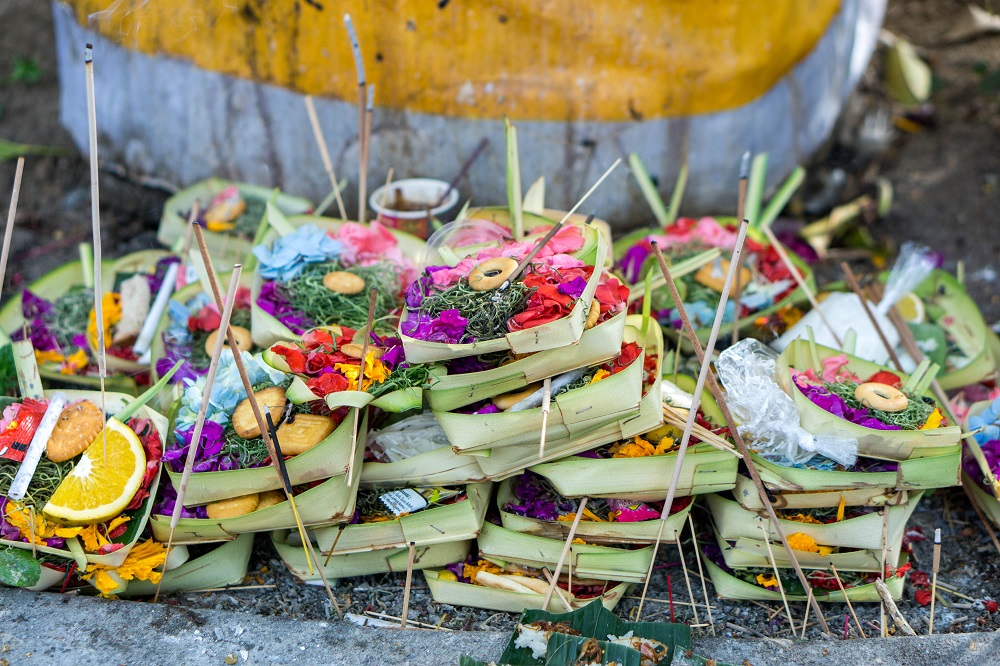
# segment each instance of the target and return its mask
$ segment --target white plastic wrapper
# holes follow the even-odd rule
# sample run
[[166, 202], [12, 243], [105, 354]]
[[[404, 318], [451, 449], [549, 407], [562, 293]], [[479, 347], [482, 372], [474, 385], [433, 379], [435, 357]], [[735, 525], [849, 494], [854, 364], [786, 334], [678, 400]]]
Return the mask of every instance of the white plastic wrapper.
[[882, 299], [876, 308], [877, 312], [884, 315], [908, 293], [912, 291], [929, 276], [936, 266], [936, 262], [930, 249], [907, 241], [902, 247], [898, 257], [888, 277]]
[[829, 458], [846, 467], [853, 466], [857, 458], [857, 439], [847, 434], [830, 433], [814, 436], [801, 427], [798, 411], [791, 397], [784, 392], [774, 379], [776, 353], [755, 339], [745, 339], [721, 353], [716, 365], [720, 379], [726, 391], [726, 400], [739, 425], [739, 431], [763, 457], [778, 464], [789, 466], [805, 463], [817, 454]]
[[432, 412], [426, 412], [402, 420], [381, 430], [368, 433], [367, 446], [380, 462], [396, 462], [446, 446], [450, 447], [451, 443]]

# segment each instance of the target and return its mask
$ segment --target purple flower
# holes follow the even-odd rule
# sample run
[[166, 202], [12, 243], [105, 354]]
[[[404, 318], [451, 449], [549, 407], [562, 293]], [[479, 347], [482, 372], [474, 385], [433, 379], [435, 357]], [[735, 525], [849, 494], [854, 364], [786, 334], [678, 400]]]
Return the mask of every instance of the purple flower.
[[23, 315], [26, 320], [42, 317], [52, 311], [53, 307], [50, 302], [34, 294], [29, 289], [24, 289], [22, 293], [22, 311]]
[[565, 283], [559, 285], [558, 290], [561, 293], [570, 297], [575, 300], [580, 298], [587, 285], [587, 281], [582, 276], [578, 276]]
[[162, 287], [167, 271], [171, 264], [180, 263], [180, 258], [174, 255], [170, 255], [159, 260], [156, 265], [154, 272], [146, 276], [151, 293], [155, 296]]
[[265, 282], [262, 286], [257, 301], [258, 306], [265, 312], [274, 317], [294, 333], [300, 335], [310, 328], [314, 327], [314, 323], [304, 314], [293, 308], [285, 296], [279, 291], [277, 282]]
[[[205, 421], [202, 432], [193, 470], [197, 472], [217, 471], [228, 456], [220, 459], [225, 442], [224, 437], [225, 427], [213, 421]], [[175, 433], [175, 440], [169, 449], [164, 452], [162, 459], [176, 472], [182, 472], [188, 454], [190, 439], [194, 433], [194, 426], [188, 428], [178, 429]]]
[[518, 502], [508, 502], [502, 509], [511, 513], [540, 520], [553, 521], [563, 514], [575, 511], [577, 506], [574, 502], [563, 497], [549, 487], [542, 477], [527, 470], [513, 480], [512, 491]]
[[[154, 515], [172, 516], [173, 511], [177, 501], [177, 494], [168, 477], [161, 482], [160, 498], [160, 502], [153, 506], [153, 511]], [[208, 517], [206, 508], [202, 506], [190, 508], [181, 508], [180, 518], [194, 518], [207, 519]]]
[[[994, 439], [981, 444], [980, 447], [991, 471], [996, 475], [1000, 475], [1000, 440]], [[963, 470], [970, 478], [986, 486], [983, 473], [974, 457], [967, 455], [963, 459]]]
[[815, 404], [826, 411], [852, 423], [873, 429], [884, 430], [902, 430], [899, 426], [886, 424], [874, 417], [866, 409], [857, 409], [849, 407], [842, 398], [832, 393], [823, 387], [813, 385], [799, 386], [803, 394]]
[[489, 367], [477, 357], [462, 357], [448, 361], [446, 365], [449, 375], [465, 374], [486, 371]]
[[641, 277], [641, 270], [646, 260], [651, 253], [651, 248], [648, 241], [643, 241], [629, 248], [618, 262], [618, 266], [627, 281], [632, 284], [637, 283]]
[[[433, 342], [452, 343], [462, 343], [468, 321], [463, 317], [457, 309], [444, 310], [434, 319], [427, 315], [411, 312], [408, 318], [401, 326], [402, 333], [411, 337]], [[472, 340], [465, 340], [465, 342], [472, 342]]]
[[168, 349], [164, 357], [157, 360], [155, 368], [157, 375], [161, 377], [171, 370], [177, 361], [182, 361], [181, 366], [171, 379], [171, 384], [179, 383], [185, 385], [189, 385], [195, 383], [199, 377], [207, 372], [207, 368], [203, 370], [198, 370], [186, 359], [180, 356], [172, 349]]

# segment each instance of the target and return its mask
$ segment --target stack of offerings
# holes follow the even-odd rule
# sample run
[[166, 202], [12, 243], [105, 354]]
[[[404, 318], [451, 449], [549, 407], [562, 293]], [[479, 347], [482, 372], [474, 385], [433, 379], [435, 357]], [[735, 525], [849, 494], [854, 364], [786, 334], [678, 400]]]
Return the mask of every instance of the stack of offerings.
[[[717, 366], [731, 406], [779, 518], [782, 531], [819, 600], [842, 601], [841, 582], [852, 601], [878, 601], [873, 581], [882, 576], [893, 597], [901, 596], [907, 564], [906, 524], [925, 490], [958, 484], [961, 451], [960, 428], [947, 422], [943, 408], [927, 392], [938, 369], [925, 361], [909, 376], [841, 352], [802, 339], [793, 341], [779, 357], [755, 340], [742, 341], [722, 354]], [[714, 526], [715, 543], [705, 548], [709, 572], [719, 596], [738, 599], [780, 600], [779, 583], [788, 599], [806, 600], [806, 590], [802, 589], [751, 480], [741, 472], [734, 491], [707, 497]]]

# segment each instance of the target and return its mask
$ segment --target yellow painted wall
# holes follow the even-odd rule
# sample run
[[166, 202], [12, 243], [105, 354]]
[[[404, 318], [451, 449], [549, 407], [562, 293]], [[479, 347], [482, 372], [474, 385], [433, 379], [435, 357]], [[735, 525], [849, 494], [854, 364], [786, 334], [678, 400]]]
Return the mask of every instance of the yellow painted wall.
[[730, 109], [762, 95], [813, 48], [839, 7], [839, 0], [68, 0], [79, 21], [128, 47], [149, 53], [188, 59], [201, 67], [306, 93], [356, 101], [356, 77], [342, 16], [347, 11], [353, 18], [365, 56], [369, 82], [376, 84], [376, 106], [459, 117], [565, 121], [580, 120], [615, 121], [681, 116]]

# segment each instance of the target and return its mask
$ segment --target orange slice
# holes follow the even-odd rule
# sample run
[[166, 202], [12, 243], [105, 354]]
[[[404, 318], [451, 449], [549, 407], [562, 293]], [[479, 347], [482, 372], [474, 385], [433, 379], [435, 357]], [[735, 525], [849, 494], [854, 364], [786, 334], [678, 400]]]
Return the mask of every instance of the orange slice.
[[141, 485], [146, 465], [146, 456], [140, 441], [133, 431], [121, 422], [112, 418], [107, 421], [107, 456], [105, 452], [103, 434], [99, 433], [84, 453], [72, 471], [65, 477], [43, 509], [44, 516], [68, 525], [83, 525], [104, 522], [120, 514], [129, 504]]

